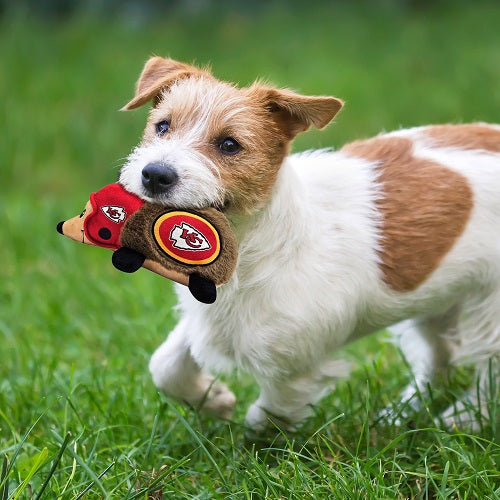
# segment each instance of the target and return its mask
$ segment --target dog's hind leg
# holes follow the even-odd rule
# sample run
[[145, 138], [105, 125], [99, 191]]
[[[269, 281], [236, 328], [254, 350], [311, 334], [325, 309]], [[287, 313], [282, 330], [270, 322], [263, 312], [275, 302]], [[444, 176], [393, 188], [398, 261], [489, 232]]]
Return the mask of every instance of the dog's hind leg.
[[464, 305], [463, 313], [460, 317], [457, 329], [457, 348], [451, 360], [454, 365], [471, 364], [475, 367], [476, 375], [476, 384], [467, 391], [460, 401], [449, 407], [442, 415], [445, 423], [450, 427], [471, 427], [475, 429], [480, 428], [479, 419], [493, 417], [489, 410], [498, 402], [500, 383], [500, 287], [497, 280], [491, 280], [497, 282], [490, 289], [484, 288], [479, 292], [471, 295]]
[[230, 418], [236, 401], [234, 394], [223, 384], [215, 380], [211, 375], [204, 373], [191, 355], [189, 347], [185, 341], [186, 337], [184, 333], [187, 321], [182, 319], [169, 335], [164, 343], [160, 345], [151, 358], [149, 368], [155, 385], [167, 395], [174, 398], [187, 403], [191, 406], [203, 412], [214, 414], [222, 418]]
[[452, 344], [449, 339], [454, 333], [460, 308], [456, 305], [444, 314], [425, 318], [406, 320], [391, 327], [390, 331], [396, 336], [398, 344], [406, 360], [411, 367], [413, 379], [402, 392], [398, 404], [398, 409], [392, 407], [381, 413], [386, 416], [399, 414], [404, 419], [409, 410], [420, 408], [422, 402], [416, 396], [419, 392], [424, 395], [427, 390], [427, 385], [433, 382], [436, 378], [445, 373], [450, 361], [452, 350]]

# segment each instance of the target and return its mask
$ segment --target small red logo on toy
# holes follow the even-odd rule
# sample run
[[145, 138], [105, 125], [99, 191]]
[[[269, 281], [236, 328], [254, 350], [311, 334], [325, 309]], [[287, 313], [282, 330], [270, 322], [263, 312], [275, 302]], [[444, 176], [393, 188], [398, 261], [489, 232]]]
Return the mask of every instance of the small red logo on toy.
[[159, 247], [169, 256], [175, 260], [186, 264], [197, 265], [202, 265], [211, 263], [217, 258], [220, 252], [220, 239], [218, 233], [209, 221], [193, 213], [181, 211], [173, 211], [164, 214], [157, 218], [154, 224], [153, 231], [154, 238]]
[[123, 207], [110, 205], [106, 205], [101, 207], [102, 212], [104, 213], [107, 218], [116, 223], [120, 223], [124, 221], [126, 217], [126, 212]]

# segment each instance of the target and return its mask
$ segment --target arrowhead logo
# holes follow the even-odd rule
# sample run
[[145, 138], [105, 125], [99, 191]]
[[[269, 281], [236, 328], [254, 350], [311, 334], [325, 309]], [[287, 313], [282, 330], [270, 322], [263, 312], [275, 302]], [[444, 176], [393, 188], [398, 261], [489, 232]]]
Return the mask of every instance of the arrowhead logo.
[[212, 247], [205, 236], [188, 223], [184, 222], [180, 226], [175, 224], [170, 234], [170, 239], [173, 243], [173, 247], [183, 250], [191, 250], [198, 251], [207, 250]]
[[221, 244], [219, 235], [217, 231], [208, 220], [194, 213], [182, 211], [172, 211], [160, 215], [153, 224], [153, 237], [160, 250], [173, 259], [184, 264], [193, 265], [207, 265], [217, 259], [221, 250]]
[[110, 205], [106, 205], [101, 207], [102, 212], [104, 213], [107, 218], [116, 223], [120, 223], [124, 221], [126, 217], [126, 212], [123, 207]]

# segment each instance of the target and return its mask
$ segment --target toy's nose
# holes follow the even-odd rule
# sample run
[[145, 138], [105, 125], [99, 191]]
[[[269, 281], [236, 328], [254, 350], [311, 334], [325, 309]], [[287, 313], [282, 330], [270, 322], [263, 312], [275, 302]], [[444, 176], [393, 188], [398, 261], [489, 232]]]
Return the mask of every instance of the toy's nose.
[[150, 163], [143, 168], [142, 173], [142, 185], [152, 194], [161, 194], [166, 192], [178, 181], [178, 175], [175, 169], [170, 165], [159, 163]]
[[57, 231], [61, 234], [65, 234], [63, 232], [63, 226], [65, 221], [62, 221], [58, 223], [56, 227]]

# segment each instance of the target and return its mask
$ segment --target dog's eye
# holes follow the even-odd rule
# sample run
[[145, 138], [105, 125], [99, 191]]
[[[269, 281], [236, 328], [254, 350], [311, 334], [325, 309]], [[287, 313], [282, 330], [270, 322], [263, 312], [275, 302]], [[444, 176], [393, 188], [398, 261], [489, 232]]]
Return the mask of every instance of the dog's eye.
[[219, 143], [219, 148], [222, 153], [225, 154], [229, 155], [233, 155], [237, 153], [241, 150], [241, 147], [239, 143], [234, 139], [230, 137], [228, 137], [224, 139]]
[[168, 131], [170, 126], [170, 122], [168, 120], [164, 120], [159, 122], [158, 122], [155, 127], [156, 129], [156, 134], [161, 137], [162, 136]]

